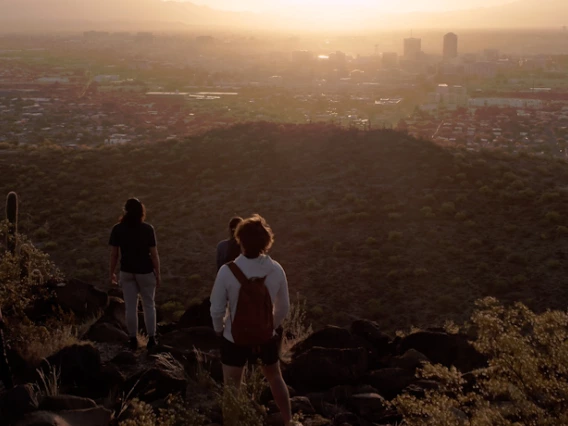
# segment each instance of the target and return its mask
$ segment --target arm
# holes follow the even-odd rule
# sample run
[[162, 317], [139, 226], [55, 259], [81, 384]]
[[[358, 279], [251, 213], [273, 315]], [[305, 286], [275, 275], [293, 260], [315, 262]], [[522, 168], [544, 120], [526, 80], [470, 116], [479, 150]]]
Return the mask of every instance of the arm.
[[228, 297], [224, 279], [223, 278], [226, 267], [222, 267], [217, 276], [210, 297], [211, 306], [210, 311], [214, 329], [218, 336], [222, 336], [224, 325], [224, 318], [226, 313], [226, 309]]
[[115, 273], [119, 257], [119, 247], [115, 246], [111, 246], [110, 263], [110, 275], [109, 273], [111, 284], [116, 285], [118, 284], [117, 280], [116, 273]]
[[158, 251], [156, 246], [150, 248], [151, 259], [153, 264], [154, 269], [154, 273], [156, 277], [156, 287], [159, 287], [161, 283], [160, 261]]
[[290, 304], [288, 286], [287, 279], [285, 274], [282, 269], [282, 276], [280, 285], [279, 290], [274, 301], [274, 314], [273, 325], [275, 329], [281, 326], [283, 321], [288, 314], [290, 309]]

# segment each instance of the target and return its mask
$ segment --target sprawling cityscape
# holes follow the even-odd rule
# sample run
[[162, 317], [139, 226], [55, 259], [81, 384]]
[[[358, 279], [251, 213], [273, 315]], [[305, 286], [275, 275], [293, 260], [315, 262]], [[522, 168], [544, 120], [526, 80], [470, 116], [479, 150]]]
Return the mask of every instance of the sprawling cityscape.
[[460, 35], [455, 33], [429, 35], [428, 49], [423, 48], [422, 39], [415, 35], [373, 45], [361, 45], [363, 40], [317, 40], [304, 43], [299, 38], [263, 40], [248, 36], [167, 34], [92, 31], [70, 34], [20, 36], [7, 34], [0, 37], [0, 125], [4, 130], [0, 135], [0, 145], [7, 150], [13, 145], [56, 144], [78, 148], [102, 144], [144, 143], [183, 138], [210, 128], [246, 121], [321, 122], [364, 129], [393, 128], [442, 144], [461, 145], [471, 150], [496, 148], [565, 157], [568, 140], [568, 54], [562, 50], [568, 42], [566, 29], [533, 34], [540, 43], [527, 43], [533, 35], [520, 34], [517, 42], [505, 44], [502, 49], [490, 45], [491, 36], [478, 37], [488, 43], [485, 47], [479, 42], [462, 51]]

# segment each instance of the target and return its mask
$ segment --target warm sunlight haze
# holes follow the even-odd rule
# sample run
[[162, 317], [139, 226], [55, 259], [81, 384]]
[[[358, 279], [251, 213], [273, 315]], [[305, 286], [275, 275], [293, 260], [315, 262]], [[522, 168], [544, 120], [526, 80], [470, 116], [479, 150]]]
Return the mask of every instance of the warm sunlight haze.
[[0, 426], [394, 426], [568, 426], [568, 0], [0, 0]]

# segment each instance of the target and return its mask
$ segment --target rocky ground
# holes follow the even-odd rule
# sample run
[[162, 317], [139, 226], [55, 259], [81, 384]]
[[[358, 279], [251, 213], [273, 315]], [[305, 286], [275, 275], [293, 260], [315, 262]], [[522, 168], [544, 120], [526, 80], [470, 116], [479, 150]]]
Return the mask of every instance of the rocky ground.
[[[195, 424], [222, 424], [223, 420], [218, 396], [222, 377], [217, 338], [211, 326], [207, 301], [189, 308], [179, 322], [159, 325], [159, 346], [148, 352], [144, 347], [135, 352], [126, 350], [127, 335], [124, 320], [124, 303], [118, 290], [108, 294], [79, 281], [73, 281], [55, 287], [55, 299], [36, 304], [29, 315], [39, 321], [54, 304], [84, 316], [98, 312], [104, 312], [76, 344], [67, 347], [43, 360], [39, 365], [31, 365], [12, 350], [8, 351], [17, 386], [0, 396], [0, 424], [24, 426], [39, 425], [104, 426], [125, 422], [134, 416], [131, 402], [134, 398], [147, 403], [156, 410], [167, 406], [169, 394], [179, 394], [193, 411], [201, 415]], [[291, 329], [285, 331], [284, 340], [296, 342], [289, 350], [283, 366], [284, 374], [292, 396], [293, 411], [299, 415], [304, 425], [396, 425], [403, 419], [388, 401], [405, 392], [420, 396], [439, 385], [436, 381], [419, 379], [415, 370], [427, 361], [457, 367], [468, 378], [468, 372], [485, 364], [486, 360], [475, 351], [464, 334], [450, 334], [442, 330], [423, 330], [401, 337], [392, 337], [382, 332], [379, 325], [371, 321], [357, 320], [348, 328], [328, 326], [299, 341]], [[265, 424], [278, 426], [282, 422], [268, 389], [261, 381], [252, 406]]]

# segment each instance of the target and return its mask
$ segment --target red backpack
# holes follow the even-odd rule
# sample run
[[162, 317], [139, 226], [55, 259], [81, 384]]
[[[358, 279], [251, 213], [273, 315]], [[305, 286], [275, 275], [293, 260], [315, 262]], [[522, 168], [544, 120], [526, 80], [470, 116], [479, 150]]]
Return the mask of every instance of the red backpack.
[[273, 304], [268, 290], [265, 284], [266, 276], [261, 278], [247, 278], [242, 271], [234, 262], [229, 262], [228, 266], [241, 285], [236, 311], [232, 325], [232, 334], [235, 344], [242, 346], [258, 346], [266, 343], [272, 338], [274, 333], [273, 320]]

